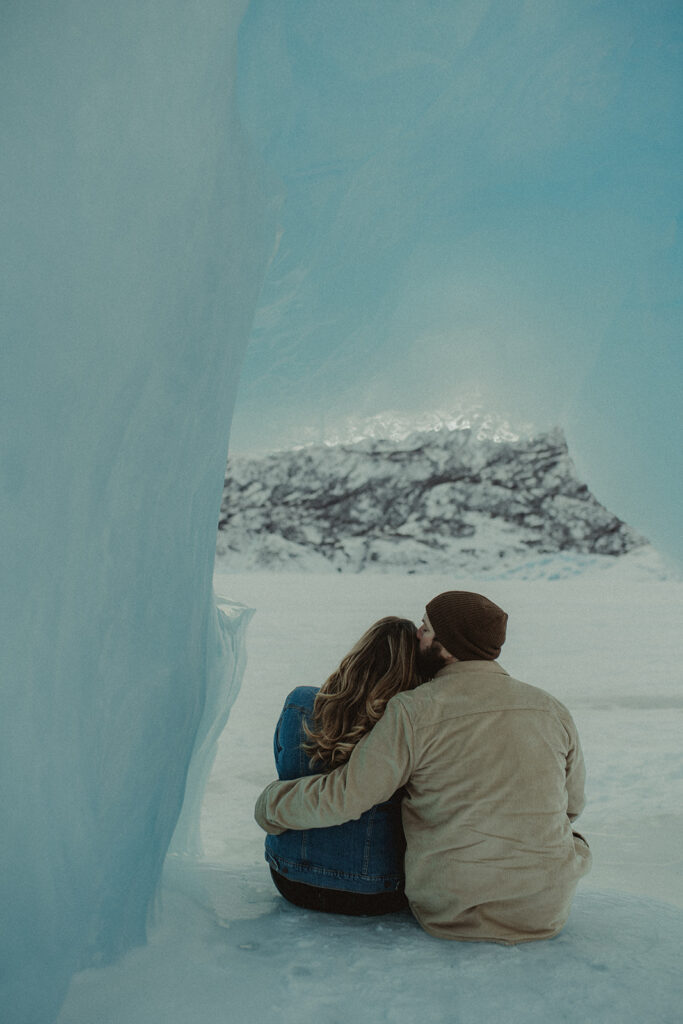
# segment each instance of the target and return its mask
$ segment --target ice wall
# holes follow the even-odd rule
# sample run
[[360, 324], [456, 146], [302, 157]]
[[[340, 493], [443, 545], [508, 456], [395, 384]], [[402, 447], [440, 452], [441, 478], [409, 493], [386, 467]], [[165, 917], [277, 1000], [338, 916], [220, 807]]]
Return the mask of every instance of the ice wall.
[[256, 437], [266, 446], [327, 432], [341, 415], [456, 407], [473, 396], [513, 421], [549, 427], [561, 422], [594, 494], [662, 546], [683, 553], [679, 524], [683, 479], [680, 471], [683, 273], [680, 202], [683, 185], [683, 80], [680, 73], [683, 9], [680, 3], [600, 0], [435, 0], [419, 5], [412, 0], [252, 0], [242, 31], [240, 93], [246, 122], [286, 191], [280, 247], [268, 275], [245, 370], [232, 439], [245, 450]]
[[[195, 780], [200, 782], [212, 727], [239, 679], [239, 640], [248, 613], [213, 605], [212, 576], [216, 524], [237, 378], [272, 236], [233, 104], [236, 33], [247, 0], [113, 0], [108, 2], [32, 0], [4, 5], [0, 35], [2, 267], [1, 415], [2, 593], [0, 792], [1, 1019], [9, 1024], [42, 1024], [53, 1019], [73, 969], [106, 960], [143, 939], [148, 911], [182, 802], [194, 742], [204, 745]], [[177, 845], [189, 844], [187, 821]]]

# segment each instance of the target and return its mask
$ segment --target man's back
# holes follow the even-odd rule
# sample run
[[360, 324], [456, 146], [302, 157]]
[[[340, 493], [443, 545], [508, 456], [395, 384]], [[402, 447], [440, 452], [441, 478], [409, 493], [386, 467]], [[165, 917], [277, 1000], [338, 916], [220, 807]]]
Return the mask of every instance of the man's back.
[[495, 661], [468, 661], [449, 664], [428, 684], [393, 698], [397, 716], [408, 720], [400, 731], [410, 737], [412, 767], [403, 804], [403, 820], [406, 837], [406, 892], [416, 917], [427, 931], [444, 938], [477, 939], [516, 942], [554, 935], [565, 923], [576, 882], [590, 867], [590, 854], [584, 841], [573, 837], [570, 820], [579, 815], [584, 803], [584, 765], [575, 727], [567, 709], [548, 694], [511, 678]]

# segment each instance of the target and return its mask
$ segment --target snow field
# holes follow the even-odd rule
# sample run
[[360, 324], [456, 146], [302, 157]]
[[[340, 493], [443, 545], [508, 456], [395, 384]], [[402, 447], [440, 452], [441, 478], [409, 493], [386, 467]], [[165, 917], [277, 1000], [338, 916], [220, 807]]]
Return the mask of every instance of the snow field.
[[[248, 664], [241, 691], [220, 742], [202, 807], [203, 862], [169, 859], [158, 915], [147, 945], [106, 970], [81, 972], [73, 983], [58, 1024], [179, 1024], [183, 1022], [346, 1022], [515, 1022], [586, 1024], [679, 1024], [683, 993], [679, 967], [683, 930], [683, 892], [680, 851], [683, 846], [683, 758], [680, 751], [683, 720], [683, 690], [674, 646], [683, 594], [680, 582], [650, 582], [622, 567], [559, 582], [479, 581], [444, 576], [293, 575], [259, 574], [215, 578], [216, 591], [257, 609], [248, 632]], [[594, 871], [581, 882], [569, 924], [555, 940], [512, 947], [444, 942], [426, 935], [407, 913], [377, 920], [318, 915], [290, 906], [274, 891], [263, 856], [263, 834], [253, 821], [253, 804], [262, 787], [274, 776], [271, 733], [285, 695], [297, 683], [320, 683], [365, 627], [383, 614], [397, 613], [419, 620], [426, 601], [438, 591], [455, 587], [483, 591], [510, 612], [509, 638], [499, 661], [513, 674], [551, 691], [569, 706], [578, 724], [588, 765], [588, 806], [578, 823], [594, 850]]]

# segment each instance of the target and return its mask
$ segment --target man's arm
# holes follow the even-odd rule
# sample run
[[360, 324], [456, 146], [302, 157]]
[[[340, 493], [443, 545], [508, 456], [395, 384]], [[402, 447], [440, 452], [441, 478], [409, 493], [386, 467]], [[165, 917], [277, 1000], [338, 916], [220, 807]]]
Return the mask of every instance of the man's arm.
[[332, 772], [291, 781], [273, 782], [260, 795], [255, 808], [255, 819], [266, 832], [277, 834], [287, 829], [304, 829], [337, 825], [360, 817], [366, 810], [390, 798], [408, 779], [412, 770], [413, 749], [411, 725], [402, 704], [394, 699], [390, 701], [382, 718], [355, 747], [348, 762]]
[[568, 728], [570, 743], [566, 765], [566, 784], [568, 799], [567, 814], [571, 822], [577, 818], [585, 807], [585, 789], [586, 773], [585, 764], [577, 729], [570, 714]]

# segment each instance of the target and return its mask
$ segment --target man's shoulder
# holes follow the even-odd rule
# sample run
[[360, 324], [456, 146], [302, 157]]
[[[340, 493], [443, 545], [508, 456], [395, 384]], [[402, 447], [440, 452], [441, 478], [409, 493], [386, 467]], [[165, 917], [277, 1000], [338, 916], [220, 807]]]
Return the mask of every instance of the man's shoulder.
[[509, 708], [553, 712], [565, 721], [571, 721], [571, 716], [567, 708], [548, 691], [512, 676], [497, 663], [472, 662], [468, 663], [458, 663], [458, 667], [438, 675], [434, 679], [415, 688], [396, 695], [390, 703], [400, 707], [415, 724], [419, 720], [465, 715]]
[[511, 684], [518, 693], [522, 695], [539, 706], [568, 716], [569, 712], [565, 705], [556, 697], [548, 691], [538, 686], [518, 679], [510, 676], [509, 679]]

